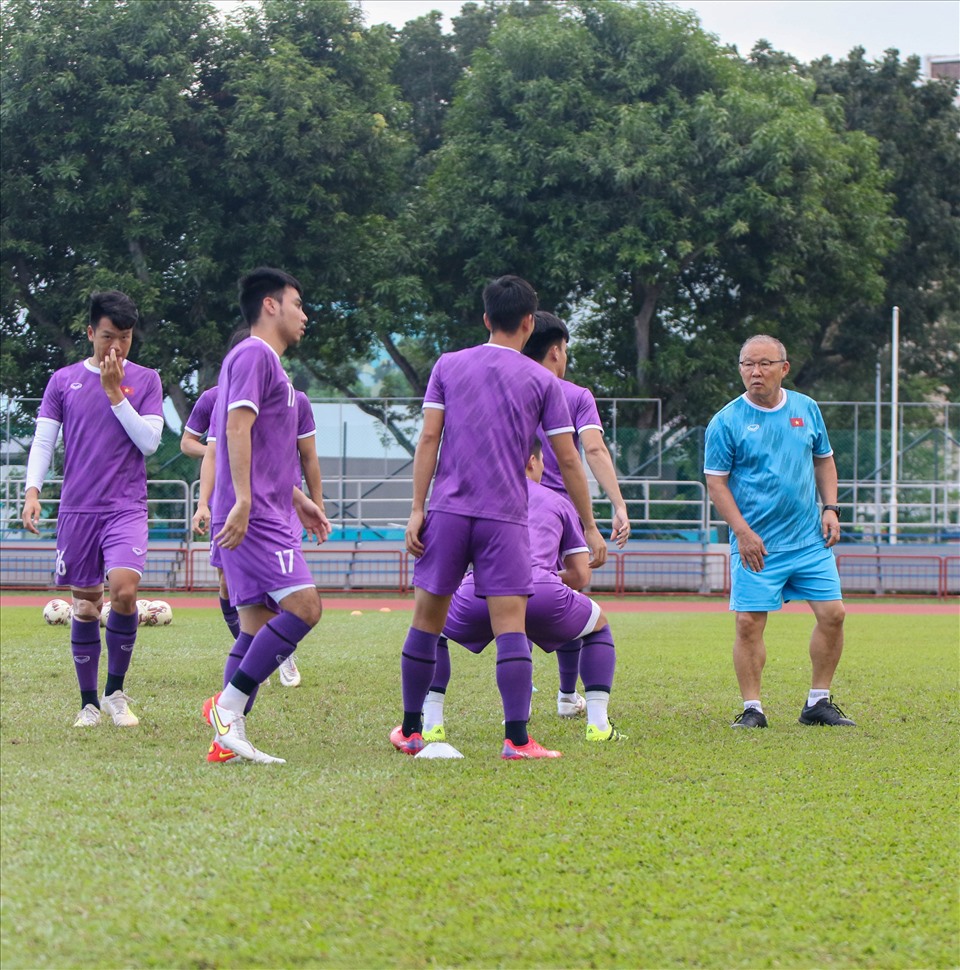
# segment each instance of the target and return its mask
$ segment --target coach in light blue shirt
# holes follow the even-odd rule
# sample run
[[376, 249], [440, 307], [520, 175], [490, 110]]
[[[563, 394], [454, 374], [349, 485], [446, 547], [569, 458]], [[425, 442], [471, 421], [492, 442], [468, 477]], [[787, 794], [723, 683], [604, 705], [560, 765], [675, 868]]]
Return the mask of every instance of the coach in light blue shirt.
[[766, 658], [764, 635], [768, 612], [779, 610], [786, 600], [807, 599], [817, 621], [810, 640], [812, 686], [798, 720], [805, 725], [855, 726], [833, 702], [829, 688], [842, 652], [845, 613], [835, 558], [830, 548], [839, 540], [838, 478], [832, 450], [819, 407], [810, 397], [781, 387], [790, 367], [784, 345], [772, 336], [755, 335], [741, 347], [739, 365], [746, 392], [719, 411], [710, 422], [706, 434], [704, 471], [711, 501], [730, 528], [731, 610], [736, 612], [734, 665], [744, 705], [731, 726], [765, 728], [768, 723], [760, 701], [761, 677]]

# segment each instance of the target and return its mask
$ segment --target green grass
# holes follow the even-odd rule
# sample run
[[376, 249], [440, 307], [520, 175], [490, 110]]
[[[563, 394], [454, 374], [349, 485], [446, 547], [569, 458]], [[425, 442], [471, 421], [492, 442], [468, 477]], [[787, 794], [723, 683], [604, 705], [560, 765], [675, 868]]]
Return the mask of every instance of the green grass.
[[399, 651], [410, 613], [381, 613], [369, 602], [360, 618], [331, 610], [297, 654], [305, 684], [296, 690], [265, 688], [248, 727], [254, 743], [289, 760], [283, 766], [207, 765], [209, 732], [199, 717], [200, 702], [218, 686], [227, 640], [218, 611], [177, 609], [173, 627], [142, 629], [127, 687], [142, 722], [138, 729], [71, 730], [77, 699], [66, 628], [45, 628], [36, 607], [2, 611], [2, 924], [0, 958], [5, 969], [29, 967], [954, 967], [958, 965], [958, 625], [951, 616], [848, 616], [846, 650], [834, 687], [839, 703], [859, 723], [855, 730], [804, 728], [796, 721], [808, 684], [808, 616], [771, 616], [763, 703], [772, 724], [767, 731], [736, 732], [727, 727], [739, 706], [730, 657], [732, 620], [727, 614], [612, 614], [619, 658], [612, 715], [631, 740], [615, 747], [586, 746], [582, 725], [555, 717], [556, 666], [551, 657], [535, 656], [534, 737], [565, 752], [559, 762], [507, 763], [498, 760], [501, 728], [491, 649], [478, 659], [456, 649], [445, 724], [464, 761], [421, 761], [395, 754], [386, 738], [399, 716]]

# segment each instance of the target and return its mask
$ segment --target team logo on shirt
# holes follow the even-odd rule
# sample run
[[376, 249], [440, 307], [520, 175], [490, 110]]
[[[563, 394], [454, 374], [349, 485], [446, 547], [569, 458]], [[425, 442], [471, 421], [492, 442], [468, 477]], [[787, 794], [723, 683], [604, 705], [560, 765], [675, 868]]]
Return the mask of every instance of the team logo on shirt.
[[804, 427], [804, 422], [803, 418], [799, 417], [790, 417], [790, 425], [793, 427]]
[[135, 547], [131, 547], [132, 551], [137, 555], [141, 555], [144, 554], [145, 550], [141, 548]]
[[756, 432], [760, 428], [759, 424], [752, 424], [747, 426], [747, 432]]
[[83, 382], [74, 382], [70, 384], [70, 389], [75, 390], [81, 389], [83, 386]]

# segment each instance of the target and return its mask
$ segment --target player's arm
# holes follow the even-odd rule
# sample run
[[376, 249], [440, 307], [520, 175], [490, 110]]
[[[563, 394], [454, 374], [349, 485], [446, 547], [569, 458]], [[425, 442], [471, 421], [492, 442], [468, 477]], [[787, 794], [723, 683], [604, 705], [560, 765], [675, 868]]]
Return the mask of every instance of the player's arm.
[[594, 428], [584, 428], [580, 433], [580, 439], [588, 465], [597, 481], [610, 501], [614, 512], [613, 516], [611, 538], [622, 549], [630, 536], [630, 525], [626, 506], [620, 490], [615, 467], [601, 430]]
[[709, 497], [720, 515], [737, 537], [739, 554], [744, 564], [753, 571], [762, 571], [767, 550], [761, 537], [751, 529], [740, 511], [730, 488], [727, 475], [705, 473]]
[[248, 528], [252, 498], [251, 491], [251, 430], [258, 414], [250, 407], [240, 406], [229, 410], [225, 430], [231, 477], [236, 500], [228, 514], [223, 527], [215, 538], [222, 548], [235, 549], [242, 541]]
[[204, 453], [201, 460], [198, 501], [192, 522], [193, 530], [202, 535], [206, 533], [210, 523], [211, 515], [209, 505], [215, 482], [216, 454], [215, 442], [211, 442], [204, 449]]
[[324, 543], [333, 529], [322, 508], [310, 498], [298, 487], [293, 487], [293, 507], [301, 523], [310, 535], [314, 537], [318, 543]]
[[39, 497], [43, 482], [51, 464], [61, 424], [48, 418], [38, 418], [34, 439], [31, 445], [27, 464], [25, 497], [22, 515], [22, 523], [27, 530], [39, 536], [38, 522], [41, 516], [41, 508]]
[[[298, 439], [297, 447], [303, 474], [311, 502], [317, 511], [309, 510], [310, 522], [305, 521], [303, 516], [298, 510], [298, 516], [309, 533], [314, 535], [318, 543], [323, 543], [330, 535], [332, 527], [325, 514], [322, 479], [317, 451], [315, 434], [310, 434]], [[299, 489], [295, 489], [295, 498]]]
[[[836, 505], [838, 500], [838, 475], [833, 454], [825, 457], [813, 457], [816, 487], [823, 505]], [[822, 532], [827, 548], [831, 547], [839, 541], [840, 535], [840, 526], [838, 514], [831, 510], [825, 510], [821, 516]]]
[[[163, 418], [161, 414], [140, 415], [127, 398], [121, 386], [124, 374], [124, 361], [116, 355], [115, 350], [111, 350], [110, 356], [100, 362], [100, 376], [101, 384], [111, 404], [111, 409], [130, 439], [145, 457], [155, 453], [159, 446], [163, 427]], [[156, 379], [159, 393], [159, 375], [154, 375]]]
[[423, 413], [423, 426], [415, 451], [413, 465], [413, 503], [405, 534], [406, 547], [410, 554], [419, 557], [423, 554], [424, 548], [420, 535], [424, 523], [426, 498], [436, 467], [444, 423], [444, 412], [442, 408], [425, 407]]
[[590, 581], [592, 573], [589, 562], [589, 554], [585, 552], [573, 552], [566, 555], [563, 560], [563, 568], [558, 574], [562, 582], [572, 589], [579, 591], [586, 587]]
[[596, 568], [603, 565], [607, 558], [607, 551], [605, 543], [597, 528], [593, 513], [587, 482], [578, 451], [574, 445], [571, 432], [561, 432], [550, 436], [550, 442], [559, 466], [567, 493], [574, 505], [583, 525], [585, 538], [591, 552], [590, 566]]
[[182, 435], [180, 443], [180, 449], [183, 454], [189, 457], [202, 460], [208, 450], [207, 445], [202, 442], [199, 435], [189, 429], [185, 429]]

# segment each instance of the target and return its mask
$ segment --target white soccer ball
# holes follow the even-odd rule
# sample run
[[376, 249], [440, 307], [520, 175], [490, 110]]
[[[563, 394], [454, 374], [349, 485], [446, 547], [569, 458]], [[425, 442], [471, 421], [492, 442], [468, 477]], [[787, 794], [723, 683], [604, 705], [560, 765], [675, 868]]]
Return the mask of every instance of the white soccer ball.
[[56, 598], [49, 601], [43, 609], [43, 616], [45, 621], [51, 625], [65, 625], [70, 622], [72, 615], [72, 606], [66, 601], [60, 598]]
[[149, 603], [148, 610], [153, 620], [147, 621], [152, 625], [166, 626], [172, 624], [173, 612], [170, 604], [162, 600], [156, 600]]
[[149, 610], [150, 601], [146, 599], [138, 599], [136, 602], [138, 613], [138, 625], [153, 625], [155, 622]]
[[111, 611], [111, 606], [109, 601], [105, 601], [102, 607], [100, 617], [100, 626], [106, 628], [108, 618]]

